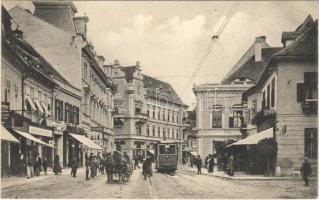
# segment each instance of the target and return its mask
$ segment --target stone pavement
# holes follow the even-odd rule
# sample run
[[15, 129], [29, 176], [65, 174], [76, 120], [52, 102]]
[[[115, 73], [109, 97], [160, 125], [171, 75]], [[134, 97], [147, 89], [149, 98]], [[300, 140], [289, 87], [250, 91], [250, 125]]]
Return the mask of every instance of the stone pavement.
[[[202, 168], [202, 174], [204, 175], [216, 177], [225, 179], [236, 180], [301, 180], [301, 177], [285, 176], [279, 177], [269, 176], [269, 177], [261, 175], [254, 175], [246, 174], [242, 172], [235, 172], [234, 176], [229, 176], [225, 173], [222, 171], [217, 171], [217, 167], [216, 170], [214, 167], [214, 172], [209, 174], [206, 168]], [[192, 168], [183, 166], [183, 168], [188, 171], [195, 173], [197, 173], [197, 168], [195, 167]], [[316, 179], [313, 177], [309, 178], [312, 179]]]
[[[37, 181], [46, 179], [52, 176], [55, 176], [52, 170], [52, 168], [49, 168], [46, 176], [43, 174], [45, 173], [41, 172], [40, 176], [34, 176], [33, 178], [21, 177], [17, 176], [3, 177], [1, 179], [1, 189], [19, 185], [21, 185], [34, 182]], [[71, 174], [71, 168], [63, 168], [62, 172], [63, 176], [65, 174]], [[85, 168], [78, 168], [77, 173], [83, 173], [85, 172]]]

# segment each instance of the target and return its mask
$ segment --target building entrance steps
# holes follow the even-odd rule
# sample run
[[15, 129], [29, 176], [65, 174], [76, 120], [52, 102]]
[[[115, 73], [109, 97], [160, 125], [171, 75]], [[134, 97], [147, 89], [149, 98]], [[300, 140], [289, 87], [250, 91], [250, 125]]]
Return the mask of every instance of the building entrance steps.
[[[1, 177], [1, 188], [8, 188], [14, 186], [21, 185], [34, 182], [37, 181], [46, 179], [50, 177], [55, 176], [52, 170], [52, 168], [49, 168], [47, 172], [47, 175], [44, 175], [43, 170], [40, 175], [41, 176], [35, 176], [32, 178], [28, 178], [25, 176], [21, 177], [19, 176]], [[62, 175], [70, 175], [71, 173], [71, 168], [63, 168], [62, 171]], [[77, 174], [86, 172], [85, 171], [85, 168], [81, 167], [83, 168], [78, 168], [77, 173]]]

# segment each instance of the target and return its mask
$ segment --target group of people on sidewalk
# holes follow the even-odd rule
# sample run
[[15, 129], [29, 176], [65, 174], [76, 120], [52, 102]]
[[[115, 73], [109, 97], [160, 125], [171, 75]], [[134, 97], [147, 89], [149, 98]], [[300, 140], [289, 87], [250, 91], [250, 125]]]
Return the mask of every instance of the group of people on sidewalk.
[[32, 178], [35, 176], [40, 176], [41, 172], [43, 171], [45, 175], [47, 175], [47, 171], [48, 163], [47, 159], [45, 157], [42, 161], [40, 154], [33, 153], [29, 152], [29, 156], [27, 157], [22, 153], [20, 152], [18, 164], [18, 173], [21, 177], [25, 176], [28, 178]]
[[[228, 174], [229, 176], [233, 176], [234, 174], [234, 159], [233, 155], [230, 155], [228, 159], [227, 163], [225, 163], [223, 168], [224, 172]], [[211, 154], [210, 154], [205, 158], [204, 167], [207, 168], [208, 173], [213, 173], [214, 171], [215, 159], [213, 155]], [[193, 167], [193, 163], [197, 168], [197, 174], [201, 174], [201, 168], [203, 167], [203, 163], [201, 158], [199, 154], [197, 157], [192, 157], [190, 163], [191, 163], [191, 167]]]

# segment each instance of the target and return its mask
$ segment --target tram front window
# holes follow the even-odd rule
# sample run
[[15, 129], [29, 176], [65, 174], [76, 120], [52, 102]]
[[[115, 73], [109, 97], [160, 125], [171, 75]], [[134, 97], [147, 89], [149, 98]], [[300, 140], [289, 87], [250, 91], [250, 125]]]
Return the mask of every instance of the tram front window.
[[176, 154], [176, 152], [175, 145], [160, 145], [159, 148], [159, 154]]

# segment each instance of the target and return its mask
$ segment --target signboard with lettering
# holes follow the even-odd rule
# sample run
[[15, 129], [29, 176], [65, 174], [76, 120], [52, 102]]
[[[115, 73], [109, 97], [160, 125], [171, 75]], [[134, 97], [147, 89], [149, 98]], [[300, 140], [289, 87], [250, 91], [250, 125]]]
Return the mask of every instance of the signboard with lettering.
[[100, 132], [105, 132], [104, 127], [91, 127], [91, 131]]
[[4, 121], [5, 121], [9, 118], [10, 114], [10, 103], [8, 102], [1, 102], [1, 120]]
[[36, 135], [48, 137], [51, 137], [52, 139], [52, 130], [45, 129], [33, 126], [29, 126], [29, 133]]

